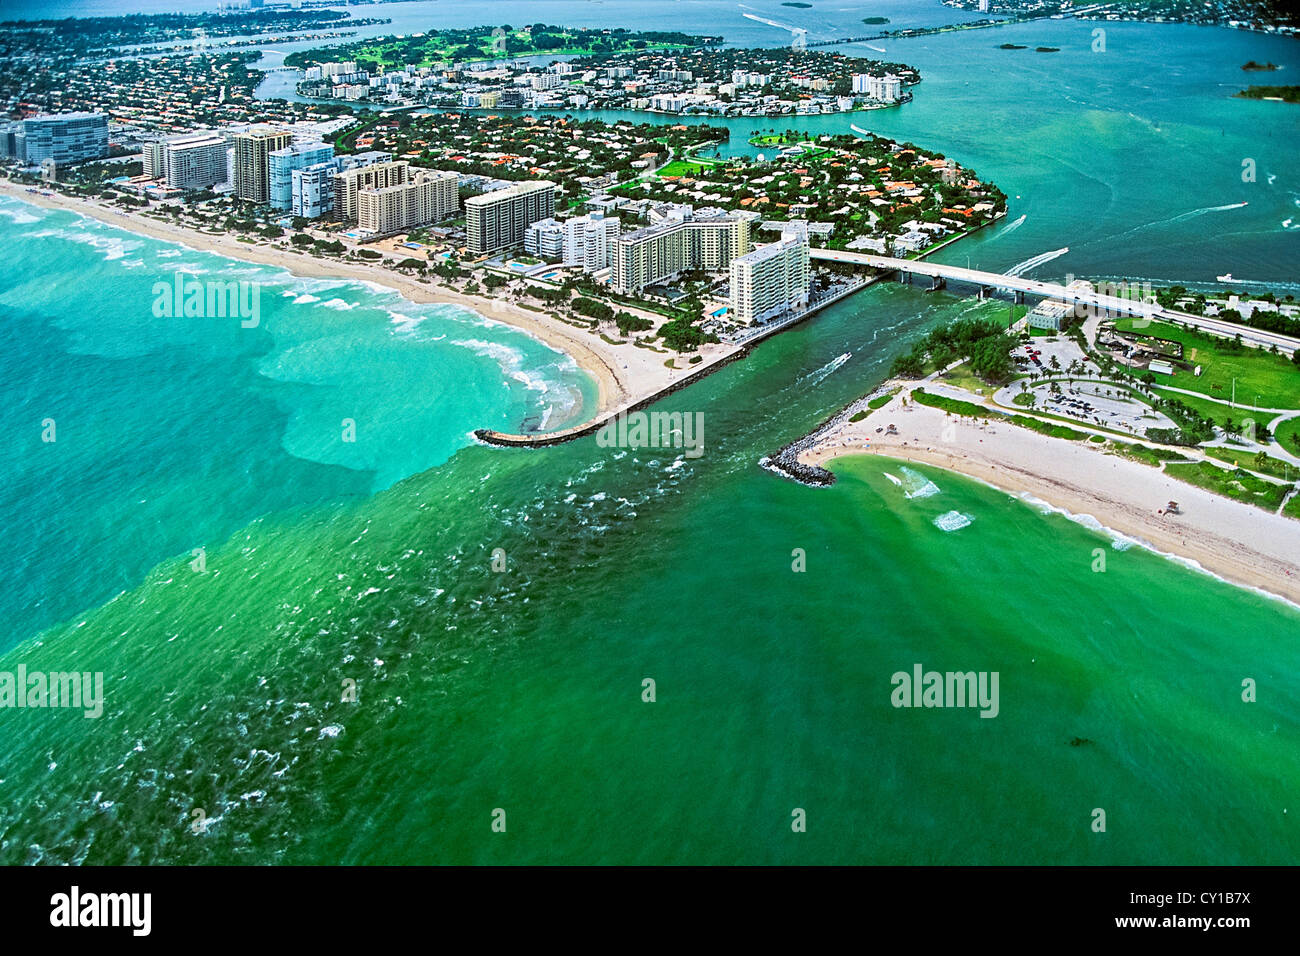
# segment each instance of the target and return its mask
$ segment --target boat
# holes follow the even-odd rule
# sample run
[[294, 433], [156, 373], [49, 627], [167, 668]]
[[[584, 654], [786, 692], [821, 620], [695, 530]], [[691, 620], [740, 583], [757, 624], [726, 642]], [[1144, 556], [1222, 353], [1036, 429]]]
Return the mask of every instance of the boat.
[[1216, 281], [1227, 282], [1238, 282], [1242, 280], [1234, 279], [1231, 273], [1227, 273], [1216, 277]]

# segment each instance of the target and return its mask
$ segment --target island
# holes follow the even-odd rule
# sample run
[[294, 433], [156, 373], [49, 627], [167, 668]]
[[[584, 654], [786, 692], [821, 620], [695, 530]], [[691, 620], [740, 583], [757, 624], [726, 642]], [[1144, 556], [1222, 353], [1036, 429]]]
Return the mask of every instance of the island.
[[1250, 60], [1240, 68], [1245, 71], [1275, 71], [1279, 69], [1278, 65], [1271, 62], [1263, 63], [1259, 63], [1253, 60]]
[[[669, 34], [618, 34], [616, 46], [636, 48], [619, 52], [604, 50], [546, 64], [532, 59], [497, 59], [487, 64], [465, 47], [448, 46], [448, 38], [418, 37], [422, 47], [405, 55], [383, 46], [384, 59], [405, 56], [422, 64], [386, 70], [371, 59], [327, 60], [338, 52], [333, 48], [296, 53], [299, 62], [311, 62], [296, 89], [301, 96], [321, 100], [381, 103], [387, 108], [405, 106], [498, 109], [632, 109], [659, 113], [736, 116], [818, 115], [898, 105], [912, 100], [911, 88], [921, 81], [921, 72], [908, 64], [785, 47], [770, 49], [737, 49], [718, 46], [715, 38], [674, 36], [695, 45], [653, 49], [656, 40], [665, 41]], [[452, 59], [426, 64], [431, 42]], [[493, 36], [485, 27], [472, 34], [481, 39]]]
[[336, 61], [353, 63], [355, 67], [351, 72], [375, 73], [432, 67], [439, 64], [468, 63], [542, 55], [612, 54], [695, 47], [717, 41], [718, 38], [689, 35], [673, 31], [648, 31], [608, 30], [553, 26], [540, 23], [518, 28], [507, 25], [437, 30], [406, 36], [383, 36], [327, 48], [297, 51], [285, 57], [285, 66], [305, 68]]
[[1300, 102], [1300, 85], [1271, 86], [1265, 85], [1254, 85], [1234, 95], [1239, 98], [1295, 103]]

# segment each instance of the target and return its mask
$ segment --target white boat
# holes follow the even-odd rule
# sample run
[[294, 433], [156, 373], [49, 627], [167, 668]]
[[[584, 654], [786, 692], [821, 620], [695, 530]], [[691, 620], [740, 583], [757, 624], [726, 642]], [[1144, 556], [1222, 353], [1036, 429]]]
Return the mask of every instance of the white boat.
[[1216, 277], [1216, 281], [1227, 282], [1237, 282], [1242, 280], [1235, 280], [1230, 272]]

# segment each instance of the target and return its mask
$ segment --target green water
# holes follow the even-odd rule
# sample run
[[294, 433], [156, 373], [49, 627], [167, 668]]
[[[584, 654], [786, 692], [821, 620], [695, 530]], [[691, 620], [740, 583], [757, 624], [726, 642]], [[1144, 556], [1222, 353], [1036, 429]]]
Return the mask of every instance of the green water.
[[[1300, 779], [1300, 612], [971, 481], [868, 457], [841, 461], [833, 488], [802, 488], [761, 469], [757, 461], [882, 380], [891, 358], [934, 323], [998, 307], [885, 284], [838, 305], [661, 405], [706, 416], [704, 456], [598, 448], [592, 439], [530, 454], [463, 444], [463, 423], [398, 429], [406, 465], [427, 453], [431, 467], [394, 482], [374, 480], [377, 461], [317, 463], [350, 472], [300, 475], [252, 443], [249, 461], [286, 481], [264, 508], [173, 508], [157, 519], [168, 546], [123, 584], [6, 654], [0, 669], [103, 670], [108, 701], [98, 721], [68, 711], [0, 710], [0, 860], [7, 862], [591, 863], [1292, 863], [1298, 855], [1296, 782]], [[1069, 244], [1079, 269], [1173, 277], [1240, 239], [1211, 209], [1234, 201], [1240, 177], [1224, 173], [1221, 198], [1187, 188], [1239, 164], [1254, 112], [1220, 135], [1217, 120], [1228, 115], [1215, 74], [1180, 73], [1177, 110], [1138, 94], [1163, 43], [1179, 70], [1198, 57], [1218, 69], [1253, 58], [1300, 65], [1265, 37], [1138, 27], [1147, 49], [1090, 76], [1085, 109], [1041, 96], [1047, 83], [1086, 80], [1004, 68], [971, 45], [966, 63], [941, 50], [924, 66], [932, 89], [971, 83], [967, 101], [1005, 103], [977, 137], [978, 116], [964, 114], [907, 135], [948, 151], [1027, 203], [970, 244], [981, 264], [1003, 267]], [[1264, 278], [1294, 276], [1296, 236], [1281, 214], [1300, 192], [1296, 153], [1274, 149], [1244, 222]], [[890, 677], [914, 666], [1000, 673], [1000, 715], [982, 720], [974, 709], [894, 709]], [[393, 368], [347, 352], [330, 374], [379, 421], [412, 405], [362, 390], [345, 368]], [[75, 553], [88, 579], [140, 561], [100, 528]], [[311, 446], [292, 442], [292, 416], [260, 413], [265, 442], [309, 459]], [[224, 475], [229, 446], [192, 442], [187, 454]], [[286, 305], [285, 328], [303, 330], [289, 354], [308, 358], [317, 339]], [[1139, 194], [1142, 232], [1110, 245]], [[219, 420], [231, 442], [250, 434], [233, 414]], [[19, 366], [6, 385], [22, 393], [37, 371]], [[206, 572], [190, 569], [190, 546], [208, 545]], [[1263, 135], [1295, 138], [1294, 112]], [[970, 524], [947, 532], [934, 522], [955, 512]], [[807, 833], [791, 832], [794, 809], [807, 811]], [[212, 384], [231, 374], [220, 362], [202, 376]], [[1257, 683], [1257, 702], [1242, 702], [1244, 679]], [[494, 809], [506, 811], [506, 833], [491, 830]], [[1106, 832], [1091, 831], [1095, 808], [1106, 811]], [[344, 681], [356, 681], [358, 701], [342, 702]], [[506, 571], [491, 570], [493, 549], [505, 550]], [[655, 680], [656, 701], [642, 702], [644, 679]], [[794, 549], [804, 549], [807, 570], [792, 571]]]

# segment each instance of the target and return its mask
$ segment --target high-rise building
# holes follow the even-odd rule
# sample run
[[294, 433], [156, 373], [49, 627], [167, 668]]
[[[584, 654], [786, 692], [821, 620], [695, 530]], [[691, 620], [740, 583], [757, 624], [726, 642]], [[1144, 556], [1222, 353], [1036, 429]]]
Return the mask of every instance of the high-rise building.
[[334, 148], [332, 144], [321, 142], [293, 144], [269, 153], [270, 203], [275, 209], [288, 210], [292, 204], [292, 172], [329, 161], [334, 156]]
[[150, 175], [150, 160], [152, 157], [153, 177], [163, 179], [168, 186], [186, 190], [208, 189], [226, 180], [226, 144], [222, 136], [215, 132], [199, 132], [172, 138], [158, 144], [147, 144], [145, 174]]
[[458, 173], [445, 171], [417, 170], [410, 182], [379, 188], [372, 187], [358, 190], [358, 226], [360, 231], [374, 237], [391, 235], [439, 221], [455, 214], [459, 210]]
[[336, 174], [334, 186], [334, 210], [335, 218], [345, 223], [356, 223], [359, 217], [359, 192], [363, 189], [374, 188], [381, 189], [409, 182], [409, 165], [406, 160], [380, 162], [344, 170]]
[[24, 119], [15, 134], [14, 153], [29, 163], [38, 164], [47, 159], [53, 159], [58, 165], [105, 158], [108, 154], [107, 114], [86, 112], [71, 112], [43, 115]]
[[900, 77], [890, 74], [880, 77], [867, 74], [853, 74], [852, 83], [853, 92], [881, 102], [898, 102], [902, 95], [902, 81]]
[[786, 231], [779, 242], [763, 246], [732, 260], [730, 267], [730, 301], [736, 321], [746, 324], [765, 321], [808, 302], [811, 275], [808, 238], [806, 232]]
[[332, 159], [298, 170], [292, 170], [291, 177], [290, 213], [294, 216], [309, 219], [317, 219], [329, 215], [334, 210], [334, 188], [335, 176], [341, 170], [337, 160]]
[[293, 136], [291, 132], [267, 127], [259, 127], [234, 135], [233, 189], [237, 198], [256, 203], [265, 203], [270, 201], [270, 153], [287, 148], [292, 144]]
[[750, 251], [749, 220], [742, 216], [719, 213], [708, 215], [696, 215], [688, 219], [673, 217], [661, 223], [625, 234], [614, 241], [611, 255], [614, 290], [624, 294], [637, 294], [645, 288], [692, 270], [718, 271], [729, 268], [733, 259]]
[[142, 145], [142, 153], [143, 175], [151, 179], [161, 179], [165, 175], [164, 154], [164, 144], [160, 142], [150, 142]]
[[563, 255], [565, 232], [565, 227], [553, 218], [547, 218], [530, 224], [525, 228], [524, 248], [527, 253], [549, 260], [560, 259]]
[[520, 182], [510, 187], [471, 197], [465, 203], [468, 246], [472, 254], [486, 254], [521, 245], [525, 237], [525, 231], [530, 224], [554, 216], [556, 184], [548, 181]]
[[585, 272], [596, 272], [606, 268], [611, 264], [611, 255], [614, 243], [621, 233], [621, 223], [617, 217], [606, 217], [601, 211], [593, 211], [587, 215], [570, 219], [565, 224], [563, 259], [566, 264], [580, 265]]
[[18, 135], [21, 129], [21, 123], [10, 123], [0, 127], [0, 157], [8, 159], [15, 158], [21, 159]]
[[383, 151], [369, 151], [360, 153], [335, 156], [326, 161], [291, 171], [291, 190], [290, 211], [293, 216], [316, 220], [333, 214], [335, 205], [335, 182], [337, 174], [343, 171], [391, 161], [391, 154]]

